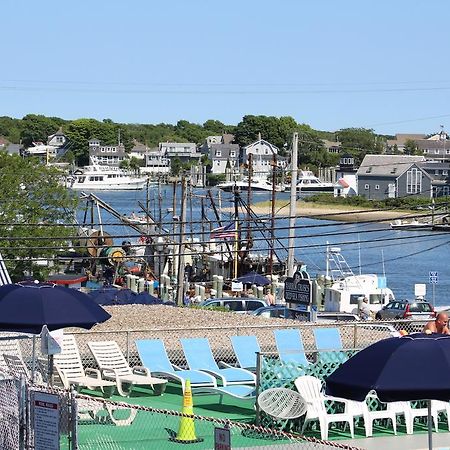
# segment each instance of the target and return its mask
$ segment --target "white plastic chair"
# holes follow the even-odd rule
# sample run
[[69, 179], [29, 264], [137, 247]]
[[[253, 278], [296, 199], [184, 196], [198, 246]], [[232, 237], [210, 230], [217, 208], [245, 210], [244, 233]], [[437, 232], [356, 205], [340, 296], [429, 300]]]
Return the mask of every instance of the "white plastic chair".
[[[352, 414], [363, 415], [364, 411], [360, 405], [354, 402], [352, 406], [353, 411], [349, 413], [349, 401], [344, 399], [334, 397], [326, 396], [322, 393], [322, 383], [319, 379], [312, 376], [301, 376], [296, 379], [294, 383], [297, 390], [307, 403], [306, 415], [301, 432], [303, 434], [309, 422], [317, 420], [319, 423], [322, 440], [328, 439], [328, 428], [331, 423], [345, 422], [349, 424], [351, 436], [354, 439], [354, 425], [353, 421], [355, 416]], [[345, 404], [345, 412], [332, 414], [327, 412], [325, 404], [326, 400], [338, 401]]]
[[[448, 402], [441, 401], [435, 400], [431, 400], [431, 415], [434, 427], [436, 432], [438, 432], [438, 416], [440, 412], [446, 412], [449, 429], [450, 432], [450, 406]], [[413, 408], [409, 407], [407, 422], [407, 434], [413, 434], [414, 422], [415, 418], [420, 417], [428, 417], [428, 407], [420, 408]], [[410, 402], [407, 403], [410, 405]], [[406, 420], [406, 414], [405, 417]]]
[[102, 373], [102, 377], [116, 382], [117, 390], [121, 396], [129, 396], [133, 385], [150, 385], [155, 393], [162, 395], [165, 389], [167, 383], [167, 379], [158, 378], [150, 376], [150, 371], [144, 367], [130, 367], [118, 345], [115, 341], [99, 341], [95, 342], [88, 342], [88, 345]]
[[74, 335], [67, 334], [63, 336], [62, 352], [54, 355], [54, 365], [65, 389], [69, 389], [71, 385], [75, 385], [77, 387], [86, 387], [90, 389], [94, 389], [100, 387], [103, 392], [106, 387], [115, 386], [115, 383], [106, 380], [102, 380], [100, 370], [89, 368], [84, 369], [76, 340]]
[[[388, 419], [391, 421], [394, 433], [394, 435], [397, 435], [397, 413], [404, 413], [406, 418], [405, 410], [403, 405], [394, 405], [391, 403], [383, 403], [386, 409], [380, 410], [370, 410], [367, 406], [365, 401], [366, 409], [364, 416], [364, 421], [365, 427], [366, 437], [370, 437], [373, 436], [373, 424], [374, 420], [384, 419]], [[369, 393], [369, 397], [376, 397], [375, 391], [374, 393]]]
[[278, 420], [284, 420], [295, 419], [301, 416], [306, 412], [307, 406], [305, 401], [301, 395], [297, 392], [286, 388], [270, 388], [258, 394], [257, 402], [260, 409], [272, 417]]

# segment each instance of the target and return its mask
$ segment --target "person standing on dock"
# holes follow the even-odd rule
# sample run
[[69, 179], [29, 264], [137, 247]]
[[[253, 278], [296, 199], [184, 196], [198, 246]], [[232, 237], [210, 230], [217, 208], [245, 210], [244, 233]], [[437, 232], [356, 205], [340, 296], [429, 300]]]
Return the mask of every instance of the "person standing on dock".
[[266, 294], [265, 299], [268, 305], [271, 306], [275, 305], [275, 298], [271, 291], [269, 289]]

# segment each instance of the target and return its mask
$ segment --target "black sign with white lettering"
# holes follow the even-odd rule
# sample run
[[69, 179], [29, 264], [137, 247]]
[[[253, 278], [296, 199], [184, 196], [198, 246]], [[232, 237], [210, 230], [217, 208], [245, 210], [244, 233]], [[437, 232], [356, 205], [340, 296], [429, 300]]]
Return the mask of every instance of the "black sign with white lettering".
[[292, 278], [288, 277], [285, 281], [284, 296], [286, 302], [299, 304], [306, 305], [310, 305], [312, 301], [312, 284], [310, 280], [304, 278], [300, 272], [296, 272]]

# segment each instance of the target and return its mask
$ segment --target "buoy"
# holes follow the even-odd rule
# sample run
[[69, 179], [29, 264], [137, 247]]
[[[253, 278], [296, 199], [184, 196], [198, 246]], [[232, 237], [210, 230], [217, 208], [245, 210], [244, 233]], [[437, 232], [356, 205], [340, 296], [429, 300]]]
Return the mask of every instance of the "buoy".
[[183, 415], [181, 418], [179, 426], [178, 432], [176, 436], [172, 435], [169, 440], [178, 443], [186, 444], [202, 442], [204, 440], [201, 438], [197, 438], [195, 432], [195, 426], [193, 417], [185, 417], [184, 415], [193, 415], [193, 404], [192, 393], [191, 389], [190, 380], [186, 380], [184, 393], [183, 398], [183, 406], [182, 411]]

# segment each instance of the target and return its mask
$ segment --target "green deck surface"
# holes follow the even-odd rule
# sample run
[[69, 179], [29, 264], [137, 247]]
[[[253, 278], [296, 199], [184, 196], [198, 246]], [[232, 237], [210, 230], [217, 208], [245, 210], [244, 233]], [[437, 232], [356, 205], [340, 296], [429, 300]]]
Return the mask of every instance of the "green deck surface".
[[[209, 449], [214, 448], [214, 427], [224, 427], [219, 423], [198, 419], [194, 421], [195, 431], [189, 429], [188, 437], [203, 438], [202, 442], [187, 444], [174, 443], [169, 440], [169, 430], [178, 433], [181, 417], [143, 411], [139, 411], [133, 423], [127, 426], [117, 426], [107, 422], [103, 423], [93, 422], [80, 422], [78, 429], [78, 444], [80, 450], [88, 449], [95, 450], [156, 449], [160, 450], [184, 447], [199, 449]], [[205, 417], [212, 418], [226, 419], [244, 424], [253, 424], [255, 420], [254, 401], [245, 401], [225, 396], [221, 405], [219, 395], [193, 395], [194, 414]], [[130, 397], [113, 396], [110, 400], [165, 410], [182, 411], [183, 398], [180, 385], [169, 383], [163, 396], [155, 396], [150, 389], [135, 387]], [[293, 443], [287, 439], [276, 439], [270, 436], [259, 435], [236, 427], [231, 427], [231, 434], [232, 448], [265, 446], [270, 445], [281, 449], [286, 444]], [[393, 435], [392, 426], [388, 423], [386, 427], [381, 424], [374, 426], [374, 436], [382, 436]], [[336, 428], [331, 428], [329, 434], [329, 440], [350, 439], [349, 434]], [[355, 429], [355, 438], [361, 438], [360, 446], [364, 447], [365, 432], [363, 422], [359, 421]], [[427, 429], [425, 424], [419, 424], [414, 427], [414, 433], [426, 433]], [[320, 438], [319, 430], [314, 429], [307, 432], [308, 436]], [[402, 425], [398, 425], [398, 435], [406, 435], [406, 428]], [[440, 430], [448, 431], [446, 422], [440, 422]], [[99, 392], [83, 391], [83, 393], [98, 396]], [[116, 418], [122, 418], [121, 412], [115, 412]], [[62, 444], [62, 448], [67, 448], [67, 438]]]

